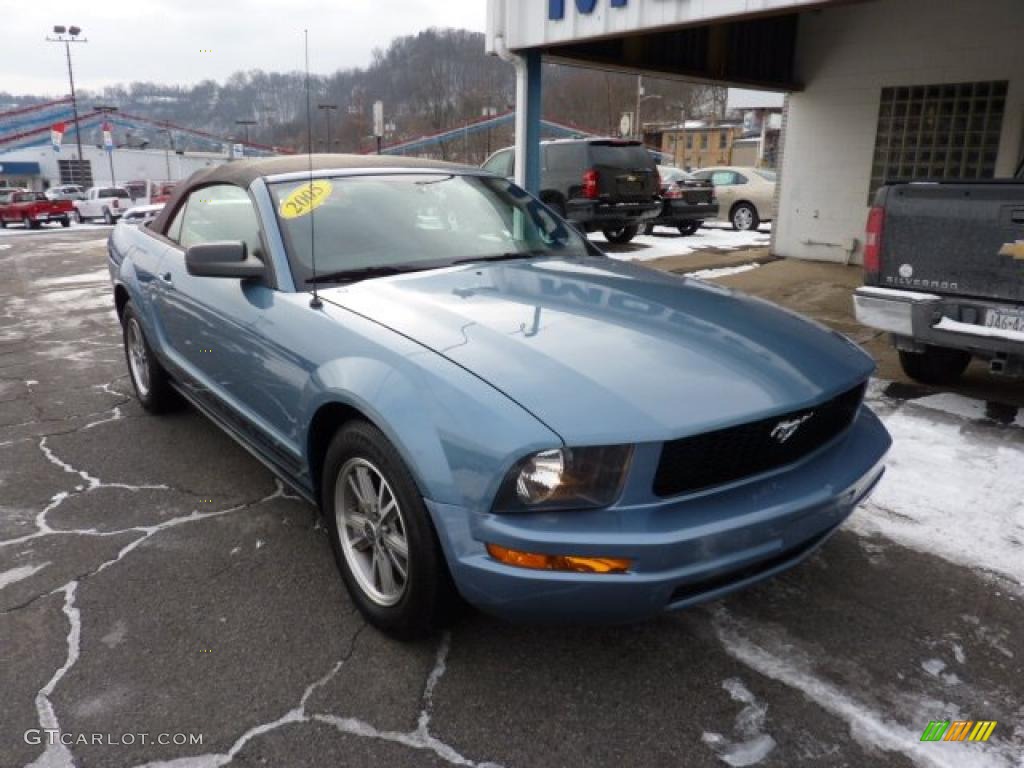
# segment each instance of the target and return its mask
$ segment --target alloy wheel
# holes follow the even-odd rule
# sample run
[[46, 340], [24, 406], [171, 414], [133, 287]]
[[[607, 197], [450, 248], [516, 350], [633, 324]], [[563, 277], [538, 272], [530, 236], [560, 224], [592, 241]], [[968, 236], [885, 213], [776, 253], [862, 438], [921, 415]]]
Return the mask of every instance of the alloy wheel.
[[144, 398], [148, 395], [150, 389], [149, 372], [146, 347], [141, 329], [136, 318], [132, 317], [128, 320], [127, 336], [128, 356], [132, 377], [140, 396]]
[[403, 514], [396, 495], [380, 470], [366, 459], [358, 457], [347, 460], [339, 472], [335, 485], [334, 506], [337, 530], [343, 554], [350, 571], [361, 590], [371, 601], [382, 606], [394, 606], [406, 592], [409, 575], [409, 546]]

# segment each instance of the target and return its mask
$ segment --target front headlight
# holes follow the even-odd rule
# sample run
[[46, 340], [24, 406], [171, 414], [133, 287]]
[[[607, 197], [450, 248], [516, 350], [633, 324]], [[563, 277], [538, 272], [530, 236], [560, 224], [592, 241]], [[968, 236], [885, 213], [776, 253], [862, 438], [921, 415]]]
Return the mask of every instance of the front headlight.
[[507, 512], [558, 509], [586, 509], [607, 506], [614, 502], [620, 492], [632, 454], [633, 445], [617, 445], [577, 448], [561, 448], [542, 451], [525, 457], [514, 465], [503, 482], [495, 501], [495, 512]]

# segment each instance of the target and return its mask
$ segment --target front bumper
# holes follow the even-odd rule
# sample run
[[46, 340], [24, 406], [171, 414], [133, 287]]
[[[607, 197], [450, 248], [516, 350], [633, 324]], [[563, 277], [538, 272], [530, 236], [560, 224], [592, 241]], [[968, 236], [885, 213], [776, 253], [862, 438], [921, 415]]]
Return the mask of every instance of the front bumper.
[[[867, 496], [884, 473], [883, 459], [892, 442], [882, 423], [868, 409], [863, 407], [851, 427], [834, 441], [794, 465], [754, 478], [695, 494], [667, 499], [656, 499], [594, 511], [501, 516], [428, 501], [456, 585], [466, 600], [487, 612], [509, 619], [527, 621], [630, 622], [716, 598], [770, 577], [798, 563], [819, 547]], [[607, 575], [530, 570], [501, 564], [486, 553], [485, 543], [531, 552], [599, 557], [623, 557], [632, 559], [630, 573]], [[638, 445], [626, 492], [636, 484], [649, 488], [661, 445]]]
[[628, 202], [614, 203], [595, 200], [572, 199], [566, 203], [566, 217], [572, 222], [581, 224], [591, 230], [642, 224], [657, 217], [663, 205], [659, 199], [646, 202]]
[[[862, 324], [891, 333], [900, 348], [910, 348], [917, 344], [969, 351], [980, 356], [1008, 355], [1019, 356], [1024, 354], [1024, 344], [1004, 337], [984, 335], [982, 323], [988, 311], [1001, 309], [1019, 311], [1019, 306], [974, 299], [944, 296], [891, 289], [865, 287], [857, 290], [853, 296], [856, 319]], [[938, 327], [945, 317], [959, 324], [959, 330]], [[974, 333], [972, 326], [980, 329]]]

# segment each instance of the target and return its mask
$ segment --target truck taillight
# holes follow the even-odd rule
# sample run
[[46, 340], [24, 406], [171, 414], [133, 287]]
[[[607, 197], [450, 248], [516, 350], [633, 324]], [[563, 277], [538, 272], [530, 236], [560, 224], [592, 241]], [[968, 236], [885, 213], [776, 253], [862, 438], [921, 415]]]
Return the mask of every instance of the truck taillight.
[[879, 205], [871, 208], [867, 222], [864, 255], [864, 271], [876, 273], [880, 271], [880, 262], [881, 244], [884, 226], [885, 214], [885, 209]]
[[115, 197], [112, 202], [112, 207], [115, 208], [119, 208], [119, 200]]
[[678, 199], [683, 198], [684, 194], [681, 188], [674, 184], [670, 184], [663, 189], [662, 196], [667, 199]]
[[583, 173], [583, 184], [582, 189], [583, 197], [589, 199], [597, 199], [599, 195], [598, 186], [599, 176], [597, 171], [593, 169], [589, 169]]

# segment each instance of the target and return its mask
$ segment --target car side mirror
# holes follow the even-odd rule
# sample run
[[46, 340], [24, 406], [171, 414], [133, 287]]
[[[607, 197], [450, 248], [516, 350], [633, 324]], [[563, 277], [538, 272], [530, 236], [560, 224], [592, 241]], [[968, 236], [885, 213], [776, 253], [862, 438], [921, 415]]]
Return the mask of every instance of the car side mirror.
[[243, 279], [259, 278], [265, 274], [265, 265], [258, 259], [248, 257], [246, 244], [241, 241], [219, 241], [193, 245], [186, 250], [185, 257], [187, 271], [190, 275], [204, 277], [221, 277]]

